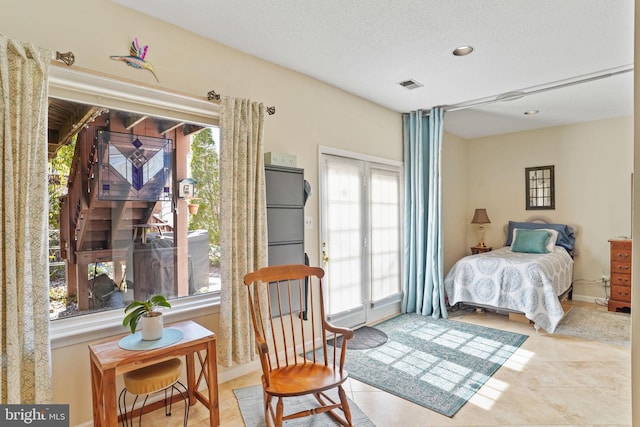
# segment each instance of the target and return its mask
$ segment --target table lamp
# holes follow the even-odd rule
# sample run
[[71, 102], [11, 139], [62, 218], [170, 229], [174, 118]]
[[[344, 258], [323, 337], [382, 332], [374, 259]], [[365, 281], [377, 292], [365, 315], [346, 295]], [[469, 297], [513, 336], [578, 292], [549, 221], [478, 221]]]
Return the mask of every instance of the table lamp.
[[484, 244], [485, 230], [483, 224], [490, 223], [491, 222], [487, 214], [486, 209], [475, 209], [475, 213], [471, 222], [473, 224], [480, 224], [479, 229], [479, 242], [476, 247], [482, 247], [482, 248], [486, 247], [485, 242]]

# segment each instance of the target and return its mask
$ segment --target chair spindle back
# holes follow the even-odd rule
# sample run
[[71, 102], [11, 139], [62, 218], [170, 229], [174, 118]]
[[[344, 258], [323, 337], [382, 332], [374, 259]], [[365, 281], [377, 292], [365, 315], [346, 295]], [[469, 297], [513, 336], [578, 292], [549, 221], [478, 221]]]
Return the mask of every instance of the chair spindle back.
[[[250, 309], [262, 365], [265, 372], [293, 365], [312, 363], [320, 363], [342, 370], [346, 351], [346, 339], [342, 340], [342, 346], [337, 345], [340, 334], [335, 332], [327, 334], [322, 279], [325, 273], [321, 268], [302, 265], [285, 265], [264, 268], [245, 276], [244, 281], [248, 288]], [[315, 350], [322, 346], [321, 358]], [[333, 339], [334, 345], [327, 345], [327, 339]], [[332, 347], [330, 353], [328, 347]]]

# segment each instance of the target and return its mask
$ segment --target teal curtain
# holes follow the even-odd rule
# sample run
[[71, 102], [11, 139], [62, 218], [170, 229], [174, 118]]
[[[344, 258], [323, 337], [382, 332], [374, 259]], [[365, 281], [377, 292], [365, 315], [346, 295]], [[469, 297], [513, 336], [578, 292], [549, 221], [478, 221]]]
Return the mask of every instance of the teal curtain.
[[428, 117], [420, 110], [403, 115], [404, 160], [405, 176], [405, 224], [404, 271], [402, 311], [406, 313], [416, 313], [433, 316], [434, 318], [447, 317], [443, 276], [441, 201], [441, 159], [443, 128], [443, 109], [438, 107], [431, 110]]

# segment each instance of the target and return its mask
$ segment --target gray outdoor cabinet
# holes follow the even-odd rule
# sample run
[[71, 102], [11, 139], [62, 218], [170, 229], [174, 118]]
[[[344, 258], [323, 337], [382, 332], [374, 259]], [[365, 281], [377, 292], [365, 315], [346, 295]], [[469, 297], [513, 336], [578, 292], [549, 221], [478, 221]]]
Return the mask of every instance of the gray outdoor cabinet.
[[[305, 264], [304, 239], [304, 170], [296, 168], [266, 165], [265, 169], [268, 236], [268, 266], [294, 264]], [[299, 310], [298, 297], [293, 303], [295, 312]], [[283, 308], [283, 312], [289, 312], [288, 308]], [[274, 285], [270, 292], [276, 292]], [[278, 311], [272, 307], [273, 313]]]

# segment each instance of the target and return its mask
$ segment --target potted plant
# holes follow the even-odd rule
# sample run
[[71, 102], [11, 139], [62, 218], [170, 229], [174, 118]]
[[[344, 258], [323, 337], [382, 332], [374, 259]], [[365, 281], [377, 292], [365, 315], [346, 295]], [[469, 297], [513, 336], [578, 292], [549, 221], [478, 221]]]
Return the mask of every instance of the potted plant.
[[188, 209], [190, 214], [193, 215], [197, 214], [199, 206], [199, 205], [196, 198], [193, 198], [188, 200]]
[[163, 295], [155, 295], [144, 301], [133, 301], [124, 310], [127, 314], [122, 322], [123, 326], [129, 326], [132, 334], [134, 333], [139, 322], [141, 326], [141, 332], [142, 340], [154, 340], [162, 338], [163, 322], [162, 313], [157, 309], [160, 307], [166, 307], [170, 309], [171, 305]]

